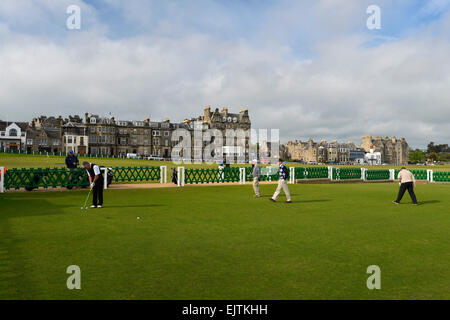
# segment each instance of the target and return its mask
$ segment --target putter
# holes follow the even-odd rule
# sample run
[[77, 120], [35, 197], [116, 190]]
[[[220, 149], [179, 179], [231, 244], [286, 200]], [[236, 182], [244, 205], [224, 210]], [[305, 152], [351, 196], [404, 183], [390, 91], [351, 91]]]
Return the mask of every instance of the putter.
[[80, 208], [83, 210], [83, 209], [86, 210], [87, 210], [87, 209], [86, 205], [89, 198], [90, 194], [92, 190], [93, 189], [90, 189], [85, 201], [84, 206]]

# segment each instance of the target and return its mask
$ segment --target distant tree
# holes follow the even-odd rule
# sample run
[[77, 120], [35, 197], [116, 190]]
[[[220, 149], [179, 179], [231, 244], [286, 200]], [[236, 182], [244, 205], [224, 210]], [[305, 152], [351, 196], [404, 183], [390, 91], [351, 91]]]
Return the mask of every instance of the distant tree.
[[434, 144], [434, 142], [430, 142], [427, 147], [427, 150], [428, 154], [434, 152], [437, 154], [444, 153], [448, 153], [450, 152], [450, 148], [448, 144]]
[[436, 153], [435, 152], [431, 152], [430, 154], [429, 152], [428, 158], [433, 161], [436, 161], [437, 159], [438, 158]]
[[418, 149], [414, 150], [411, 150], [409, 154], [409, 160], [412, 162], [418, 162], [418, 161], [422, 162], [426, 161], [426, 152]]

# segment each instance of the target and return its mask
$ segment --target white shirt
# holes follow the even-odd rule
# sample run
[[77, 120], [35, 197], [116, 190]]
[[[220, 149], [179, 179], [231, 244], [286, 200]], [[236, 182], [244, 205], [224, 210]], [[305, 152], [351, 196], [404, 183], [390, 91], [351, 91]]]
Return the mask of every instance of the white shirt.
[[[100, 169], [98, 165], [94, 165], [93, 167], [94, 173], [95, 175], [99, 175], [101, 173], [100, 170]], [[90, 177], [90, 174], [88, 170], [87, 172]]]

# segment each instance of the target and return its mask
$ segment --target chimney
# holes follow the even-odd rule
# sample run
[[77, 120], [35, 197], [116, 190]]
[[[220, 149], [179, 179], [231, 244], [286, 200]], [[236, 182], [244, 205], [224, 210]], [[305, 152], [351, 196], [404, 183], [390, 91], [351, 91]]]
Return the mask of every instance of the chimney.
[[210, 106], [206, 106], [204, 109], [204, 119], [208, 121], [210, 120], [210, 110], [211, 110]]
[[229, 115], [228, 114], [228, 108], [227, 107], [223, 107], [221, 113], [225, 116]]

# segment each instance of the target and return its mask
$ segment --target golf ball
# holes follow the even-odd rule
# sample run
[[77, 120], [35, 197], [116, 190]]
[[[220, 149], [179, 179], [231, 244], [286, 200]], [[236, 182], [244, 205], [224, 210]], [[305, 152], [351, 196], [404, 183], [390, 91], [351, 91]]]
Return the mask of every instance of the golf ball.
[[137, 219], [140, 219], [140, 217], [137, 217]]

